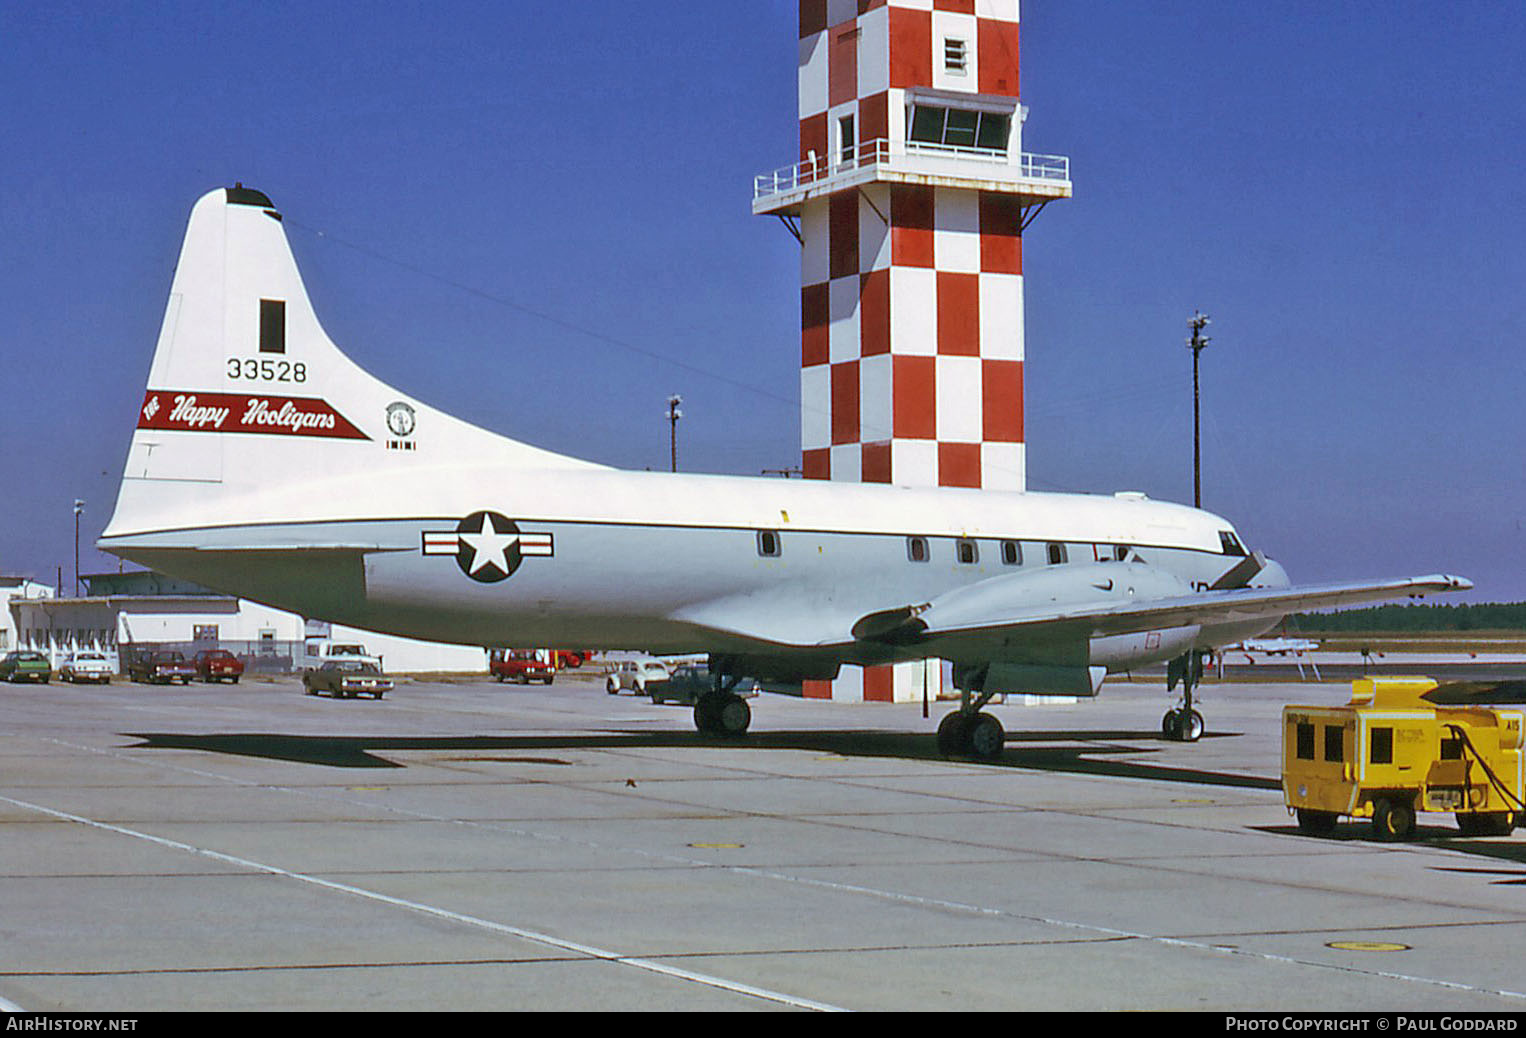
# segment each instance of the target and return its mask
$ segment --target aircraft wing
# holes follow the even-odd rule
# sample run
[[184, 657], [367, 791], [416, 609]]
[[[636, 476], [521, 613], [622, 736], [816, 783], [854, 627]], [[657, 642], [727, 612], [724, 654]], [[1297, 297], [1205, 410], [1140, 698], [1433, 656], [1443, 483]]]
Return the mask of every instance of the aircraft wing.
[[855, 638], [898, 645], [931, 640], [979, 640], [985, 637], [1006, 638], [1043, 635], [1049, 629], [1100, 637], [1199, 625], [1233, 624], [1301, 612], [1441, 592], [1471, 589], [1472, 583], [1464, 578], [1440, 574], [1371, 583], [1353, 583], [1208, 591], [1137, 600], [1048, 604], [1044, 606], [1004, 606], [1000, 594], [971, 595], [957, 591], [929, 603], [867, 615], [854, 626]]

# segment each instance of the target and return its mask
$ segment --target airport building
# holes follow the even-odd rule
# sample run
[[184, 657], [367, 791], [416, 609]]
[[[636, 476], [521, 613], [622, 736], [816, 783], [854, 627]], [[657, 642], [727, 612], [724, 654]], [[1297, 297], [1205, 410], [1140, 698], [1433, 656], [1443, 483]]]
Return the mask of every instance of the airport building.
[[11, 607], [13, 601], [52, 599], [56, 594], [56, 589], [26, 577], [16, 576], [0, 576], [0, 654], [18, 648], [25, 648], [18, 637]]
[[487, 673], [487, 654], [483, 648], [424, 642], [303, 619], [295, 614], [223, 594], [150, 571], [85, 575], [86, 596], [75, 598], [54, 597], [48, 587], [45, 594], [15, 595], [6, 603], [5, 618], [12, 633], [11, 647], [43, 652], [56, 667], [73, 651], [102, 651], [120, 672], [120, 649], [130, 645], [179, 650], [189, 658], [202, 649], [223, 648], [243, 659], [247, 673], [288, 673], [302, 670], [323, 640], [363, 644], [392, 673]]
[[[1068, 158], [1024, 153], [1021, 140], [1028, 109], [1019, 100], [1019, 0], [800, 0], [798, 68], [799, 162], [755, 179], [752, 211], [781, 219], [801, 243], [801, 465], [806, 478], [1006, 490], [1025, 490], [1023, 278], [1023, 232], [1042, 208], [1072, 194]], [[807, 696], [896, 701], [941, 694], [945, 677], [934, 662], [893, 667], [847, 668], [835, 682], [807, 682]]]

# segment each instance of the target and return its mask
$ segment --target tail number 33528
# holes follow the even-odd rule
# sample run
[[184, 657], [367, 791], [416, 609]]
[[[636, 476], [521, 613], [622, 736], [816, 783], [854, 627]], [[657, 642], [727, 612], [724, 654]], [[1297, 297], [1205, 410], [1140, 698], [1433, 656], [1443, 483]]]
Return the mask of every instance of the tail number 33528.
[[306, 381], [307, 372], [305, 363], [274, 359], [228, 358], [227, 377], [232, 380], [302, 383]]

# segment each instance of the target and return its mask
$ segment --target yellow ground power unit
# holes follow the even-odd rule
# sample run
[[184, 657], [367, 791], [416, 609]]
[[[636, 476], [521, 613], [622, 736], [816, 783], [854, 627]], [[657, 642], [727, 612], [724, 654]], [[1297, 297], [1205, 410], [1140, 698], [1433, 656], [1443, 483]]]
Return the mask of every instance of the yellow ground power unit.
[[1523, 769], [1523, 708], [1499, 705], [1526, 703], [1526, 682], [1441, 683], [1425, 678], [1366, 678], [1354, 682], [1351, 701], [1343, 706], [1285, 706], [1283, 713], [1283, 785], [1285, 802], [1305, 833], [1330, 834], [1340, 817], [1370, 818], [1374, 837], [1387, 841], [1405, 839], [1414, 833], [1417, 812], [1453, 812], [1464, 835], [1508, 836], [1526, 812], [1526, 773]]

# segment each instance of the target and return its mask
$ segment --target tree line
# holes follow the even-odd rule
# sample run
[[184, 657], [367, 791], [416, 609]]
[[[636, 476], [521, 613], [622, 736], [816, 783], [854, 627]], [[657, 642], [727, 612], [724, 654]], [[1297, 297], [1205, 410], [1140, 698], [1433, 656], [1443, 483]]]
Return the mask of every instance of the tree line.
[[1289, 618], [1287, 629], [1301, 633], [1314, 632], [1429, 632], [1497, 630], [1526, 630], [1526, 602], [1514, 603], [1456, 604], [1394, 604], [1330, 613], [1295, 614]]

